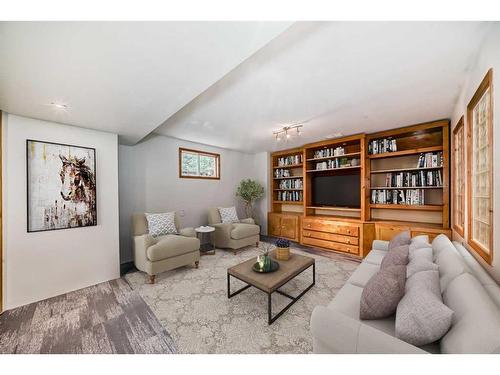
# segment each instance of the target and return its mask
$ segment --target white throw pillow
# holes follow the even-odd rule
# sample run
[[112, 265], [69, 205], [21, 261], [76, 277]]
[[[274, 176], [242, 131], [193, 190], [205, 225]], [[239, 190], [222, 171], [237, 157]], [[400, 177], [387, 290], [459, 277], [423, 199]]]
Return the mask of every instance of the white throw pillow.
[[175, 223], [175, 212], [169, 212], [165, 213], [153, 214], [145, 213], [148, 224], [148, 228], [149, 232], [153, 237], [157, 237], [162, 235], [171, 234], [177, 234], [178, 232]]
[[221, 207], [218, 208], [221, 218], [222, 223], [236, 223], [240, 221], [237, 215], [236, 209], [234, 206], [232, 207], [225, 208]]

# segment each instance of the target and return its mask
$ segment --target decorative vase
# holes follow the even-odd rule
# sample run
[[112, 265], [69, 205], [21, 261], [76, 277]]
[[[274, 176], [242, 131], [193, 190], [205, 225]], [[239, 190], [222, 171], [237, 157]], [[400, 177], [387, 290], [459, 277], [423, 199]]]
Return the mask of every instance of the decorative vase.
[[268, 254], [264, 254], [263, 257], [263, 265], [262, 269], [266, 272], [270, 271], [271, 269], [271, 259], [269, 255]]
[[277, 247], [276, 250], [276, 259], [279, 260], [288, 260], [290, 257], [290, 248], [288, 247]]

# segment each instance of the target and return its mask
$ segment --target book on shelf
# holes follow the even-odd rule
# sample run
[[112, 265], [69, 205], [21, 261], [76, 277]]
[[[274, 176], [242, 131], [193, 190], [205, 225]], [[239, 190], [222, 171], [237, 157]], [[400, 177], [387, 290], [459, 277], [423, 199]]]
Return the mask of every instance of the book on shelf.
[[370, 141], [368, 145], [368, 153], [372, 155], [390, 152], [396, 152], [397, 150], [397, 144], [396, 139], [390, 138], [384, 138], [382, 139], [378, 139]]
[[381, 189], [379, 190], [373, 190], [371, 194], [371, 204], [381, 204], [404, 205], [425, 205], [425, 193], [423, 189], [395, 190]]
[[292, 179], [288, 180], [283, 180], [279, 182], [279, 189], [302, 189], [303, 187], [303, 180], [301, 179]]
[[443, 165], [443, 152], [439, 151], [440, 152], [435, 152], [421, 153], [418, 160], [417, 167], [420, 168], [425, 168], [442, 167]]
[[321, 149], [314, 152], [314, 154], [313, 158], [317, 159], [318, 158], [322, 158], [336, 156], [341, 156], [345, 154], [345, 149], [346, 148], [338, 146], [340, 147], [333, 148], [333, 147]]
[[278, 191], [277, 198], [278, 201], [280, 201], [299, 202], [303, 200], [303, 193], [300, 191]]
[[385, 180], [385, 187], [442, 187], [443, 185], [442, 170], [433, 170], [431, 171], [403, 172], [395, 173], [386, 173]]
[[277, 160], [278, 165], [276, 165], [280, 167], [284, 166], [300, 164], [302, 163], [302, 154], [296, 154], [298, 155], [294, 155], [283, 157], [278, 157]]

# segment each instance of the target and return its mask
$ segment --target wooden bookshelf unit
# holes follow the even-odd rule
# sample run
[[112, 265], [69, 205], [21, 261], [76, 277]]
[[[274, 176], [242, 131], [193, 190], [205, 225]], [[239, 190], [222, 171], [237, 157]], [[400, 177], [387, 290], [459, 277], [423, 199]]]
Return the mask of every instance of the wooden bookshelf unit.
[[[408, 229], [412, 235], [427, 234], [432, 239], [442, 232], [450, 237], [449, 220], [449, 123], [446, 119], [366, 135], [360, 134], [308, 144], [298, 148], [272, 153], [270, 165], [271, 181], [270, 185], [271, 209], [269, 216], [269, 235], [288, 238], [307, 246], [314, 246], [363, 258], [370, 251], [373, 239], [389, 239], [395, 234]], [[359, 180], [359, 186], [352, 186], [360, 191], [359, 201], [347, 206], [326, 205], [314, 196], [313, 185], [317, 176], [333, 176], [335, 183], [346, 184], [343, 176], [350, 179], [348, 183]]]

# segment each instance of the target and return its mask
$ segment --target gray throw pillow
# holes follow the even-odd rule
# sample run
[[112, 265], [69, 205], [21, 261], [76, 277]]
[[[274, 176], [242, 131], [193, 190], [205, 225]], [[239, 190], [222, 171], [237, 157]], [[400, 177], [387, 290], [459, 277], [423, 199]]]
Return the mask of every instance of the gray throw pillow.
[[407, 244], [402, 246], [396, 247], [389, 250], [382, 260], [380, 268], [383, 269], [392, 266], [400, 265], [405, 267], [408, 263], [409, 257], [409, 248]]
[[394, 314], [398, 304], [405, 292], [406, 270], [406, 266], [392, 266], [377, 272], [367, 283], [362, 292], [360, 303], [360, 319], [378, 319], [385, 318]]
[[406, 293], [397, 306], [395, 326], [396, 337], [406, 342], [416, 346], [420, 346], [432, 343], [440, 339], [444, 336], [451, 326], [453, 317], [453, 311], [443, 304], [441, 296], [439, 292], [439, 275], [437, 271], [424, 271], [416, 274], [407, 281], [413, 280], [408, 283]]
[[429, 260], [422, 258], [413, 258], [415, 259], [410, 259], [410, 260], [407, 267], [407, 278], [409, 278], [415, 274], [422, 271], [437, 271], [440, 267], [434, 263], [429, 261]]
[[428, 260], [429, 262], [433, 262], [433, 252], [431, 247], [412, 248], [412, 244], [409, 247], [409, 261], [410, 261], [417, 258]]
[[403, 231], [395, 236], [391, 239], [388, 245], [388, 250], [390, 250], [393, 248], [398, 247], [404, 245], [409, 245], [411, 240], [410, 233], [409, 231]]

